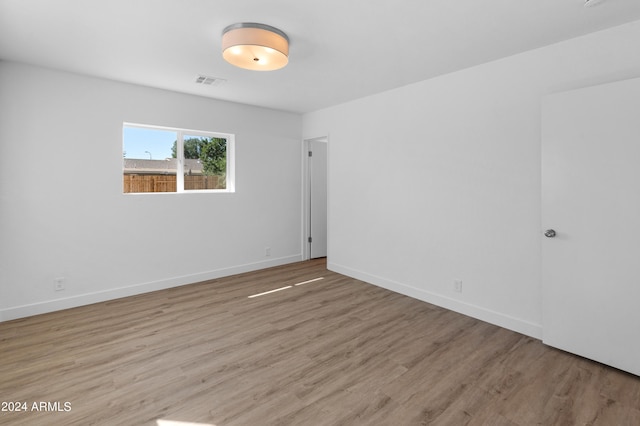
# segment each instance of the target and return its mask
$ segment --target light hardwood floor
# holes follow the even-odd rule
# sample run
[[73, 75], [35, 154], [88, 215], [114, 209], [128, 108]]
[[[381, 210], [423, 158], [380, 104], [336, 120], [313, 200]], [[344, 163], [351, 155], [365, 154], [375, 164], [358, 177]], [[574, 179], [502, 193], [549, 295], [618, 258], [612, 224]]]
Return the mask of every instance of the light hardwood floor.
[[[314, 260], [0, 324], [0, 400], [26, 402], [30, 411], [34, 402], [70, 403], [70, 411], [0, 413], [0, 423], [15, 425], [156, 425], [158, 419], [217, 425], [640, 425], [640, 378], [545, 346], [537, 340], [325, 270], [325, 260]], [[249, 296], [285, 286], [293, 287], [258, 297]], [[324, 279], [296, 286], [300, 282], [320, 278]]]

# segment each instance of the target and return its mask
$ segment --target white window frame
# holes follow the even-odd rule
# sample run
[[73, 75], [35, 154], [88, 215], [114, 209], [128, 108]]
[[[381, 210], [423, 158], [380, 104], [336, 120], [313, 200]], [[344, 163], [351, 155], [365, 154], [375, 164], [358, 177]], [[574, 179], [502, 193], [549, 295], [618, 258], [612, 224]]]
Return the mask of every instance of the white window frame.
[[[127, 195], [152, 194], [205, 193], [235, 193], [235, 135], [226, 133], [186, 129], [162, 126], [125, 122], [122, 127], [137, 128], [168, 131], [175, 132], [177, 136], [176, 151], [177, 164], [176, 171], [176, 192], [137, 192], [123, 193]], [[226, 164], [225, 189], [206, 189], [184, 190], [184, 135], [211, 138], [222, 138], [226, 139]], [[123, 140], [123, 152], [124, 150], [124, 138]]]

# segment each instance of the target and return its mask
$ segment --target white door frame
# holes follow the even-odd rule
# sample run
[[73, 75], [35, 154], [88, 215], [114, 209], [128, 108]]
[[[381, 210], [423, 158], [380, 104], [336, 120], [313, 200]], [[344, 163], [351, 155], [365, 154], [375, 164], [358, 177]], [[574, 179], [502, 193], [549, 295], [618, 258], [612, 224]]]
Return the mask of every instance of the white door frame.
[[[309, 260], [311, 257], [310, 245], [308, 241], [308, 237], [311, 231], [310, 191], [309, 170], [309, 163], [308, 154], [311, 143], [316, 142], [323, 142], [327, 143], [327, 169], [329, 169], [329, 138], [327, 135], [303, 140], [302, 159], [302, 204], [303, 202], [302, 211], [303, 216], [302, 221], [302, 245], [301, 252], [304, 260]], [[329, 239], [329, 211], [328, 204], [330, 188], [329, 187], [329, 178], [327, 173], [327, 240]], [[327, 241], [327, 250], [329, 246], [329, 241]]]

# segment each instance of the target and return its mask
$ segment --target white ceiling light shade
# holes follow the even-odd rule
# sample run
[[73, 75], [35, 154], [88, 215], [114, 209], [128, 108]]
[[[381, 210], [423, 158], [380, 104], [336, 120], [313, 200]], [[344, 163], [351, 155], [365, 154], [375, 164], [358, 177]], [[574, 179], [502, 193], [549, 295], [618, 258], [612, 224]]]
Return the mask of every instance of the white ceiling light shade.
[[264, 24], [254, 23], [237, 23], [226, 27], [223, 32], [222, 42], [223, 58], [231, 64], [244, 69], [263, 71], [277, 70], [287, 65], [289, 49], [289, 37], [279, 29]]

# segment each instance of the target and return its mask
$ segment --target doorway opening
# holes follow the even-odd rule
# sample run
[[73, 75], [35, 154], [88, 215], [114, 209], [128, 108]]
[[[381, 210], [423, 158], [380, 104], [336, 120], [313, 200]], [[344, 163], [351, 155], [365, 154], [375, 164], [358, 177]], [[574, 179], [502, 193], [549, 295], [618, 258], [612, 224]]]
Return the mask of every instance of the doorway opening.
[[327, 162], [328, 146], [328, 136], [304, 140], [303, 153], [304, 194], [303, 223], [303, 248], [304, 258], [308, 260], [327, 257], [328, 249], [328, 206], [327, 202], [328, 186]]

